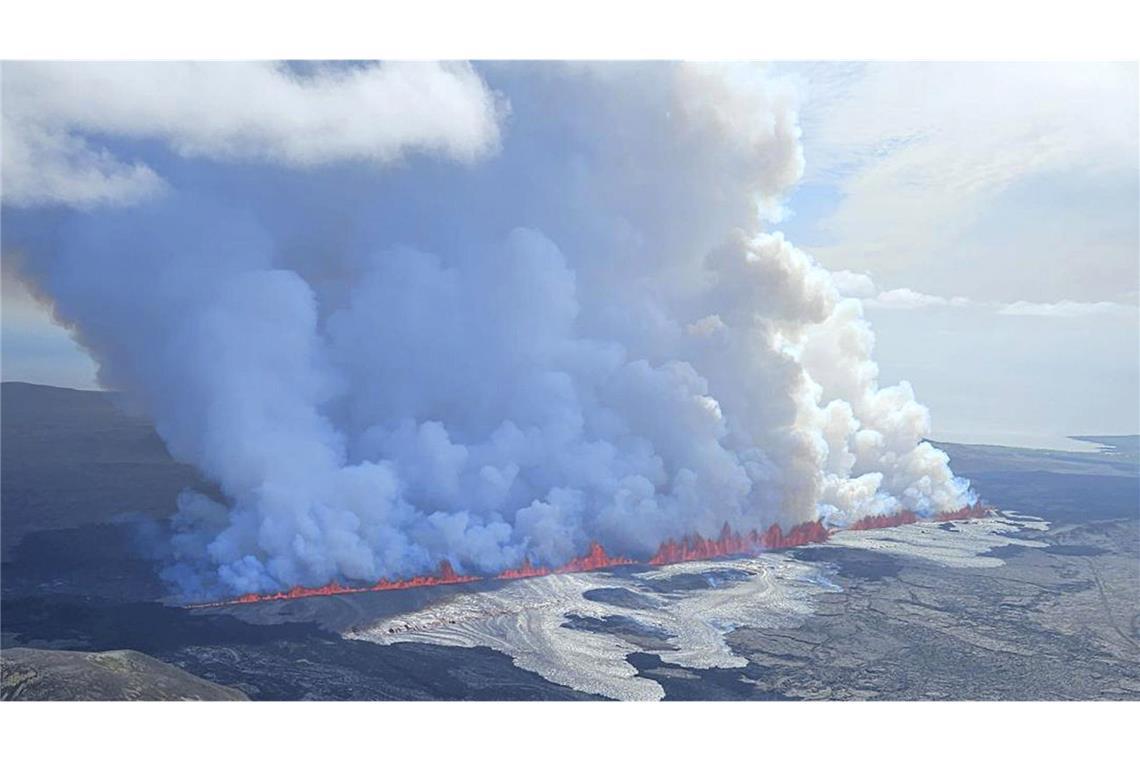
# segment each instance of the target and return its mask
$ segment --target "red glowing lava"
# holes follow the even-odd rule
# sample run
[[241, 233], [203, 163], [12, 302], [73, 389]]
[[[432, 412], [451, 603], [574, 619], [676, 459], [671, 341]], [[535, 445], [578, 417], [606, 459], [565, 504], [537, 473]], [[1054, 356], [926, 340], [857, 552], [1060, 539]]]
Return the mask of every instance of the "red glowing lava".
[[198, 607], [210, 607], [231, 604], [243, 604], [267, 601], [289, 600], [321, 596], [329, 596], [380, 591], [385, 591], [472, 582], [483, 579], [477, 576], [460, 575], [455, 572], [449, 561], [443, 560], [436, 575], [420, 576], [394, 581], [381, 579], [371, 586], [344, 586], [335, 581], [320, 587], [307, 587], [295, 586], [286, 591], [263, 594], [250, 593], [226, 601], [191, 606]]
[[438, 572], [435, 576], [416, 576], [408, 579], [392, 581], [381, 579], [372, 586], [359, 590], [368, 591], [384, 591], [473, 582], [482, 579], [478, 576], [466, 575], [458, 575], [448, 560], [442, 560]]
[[[733, 531], [726, 522], [716, 540], [696, 535], [664, 541], [648, 561], [650, 565], [663, 565], [801, 546], [806, 544], [827, 542], [831, 532], [820, 520], [794, 525], [787, 533], [776, 523], [761, 533], [755, 529], [744, 535]], [[263, 594], [247, 594], [225, 601], [192, 605], [190, 607], [208, 607], [348, 594], [406, 589], [473, 582], [488, 579], [480, 576], [457, 574], [449, 561], [443, 560], [436, 574], [392, 581], [381, 579], [371, 586], [344, 586], [335, 581], [320, 587], [294, 587], [286, 591]], [[518, 567], [505, 570], [493, 577], [498, 580], [512, 580], [556, 574], [586, 572], [617, 566], [639, 564], [634, 560], [620, 556], [610, 556], [598, 542], [591, 542], [587, 553], [555, 568], [534, 565], [526, 558]], [[919, 516], [909, 509], [890, 515], [864, 517], [850, 526], [848, 530], [864, 530], [893, 527], [919, 521]], [[979, 501], [976, 505], [949, 512], [938, 513], [929, 519], [940, 522], [984, 517], [992, 511]]]
[[[865, 530], [887, 528], [918, 522], [921, 518], [914, 512], [910, 510], [904, 510], [890, 515], [867, 516], [857, 521], [846, 529], [850, 530]], [[991, 512], [980, 500], [975, 506], [967, 506], [955, 511], [935, 513], [927, 520], [937, 522], [941, 522], [970, 519], [984, 517]]]
[[719, 539], [713, 541], [696, 535], [683, 538], [680, 542], [670, 539], [662, 543], [657, 551], [648, 562], [653, 565], [663, 565], [695, 560], [703, 560], [723, 556], [748, 552], [760, 548], [760, 536], [755, 530], [746, 537], [732, 531], [727, 523], [723, 526]]
[[849, 526], [848, 530], [858, 531], [893, 527], [918, 522], [918, 514], [910, 510], [903, 510], [893, 514], [869, 516], [862, 518]]
[[778, 525], [771, 526], [763, 535], [763, 547], [770, 549], [779, 549], [795, 547], [811, 543], [819, 543], [827, 541], [831, 531], [823, 525], [821, 521], [802, 523], [792, 527], [788, 533], [784, 534]]
[[510, 580], [543, 576], [548, 575], [552, 572], [549, 568], [541, 566], [535, 566], [530, 562], [529, 558], [525, 558], [521, 564], [516, 568], [508, 568], [497, 575], [495, 579]]
[[591, 542], [588, 552], [583, 556], [576, 558], [554, 570], [555, 573], [566, 573], [585, 572], [614, 566], [636, 564], [634, 560], [618, 556], [610, 557], [598, 542]]
[[662, 543], [648, 563], [654, 565], [663, 565], [696, 560], [704, 560], [738, 554], [754, 553], [763, 549], [779, 549], [826, 541], [830, 531], [818, 521], [796, 525], [785, 535], [779, 525], [772, 525], [762, 533], [752, 529], [746, 536], [731, 530], [727, 522], [722, 528], [719, 538], [714, 540], [695, 535], [686, 537], [679, 541], [670, 539]]
[[938, 513], [934, 517], [935, 520], [941, 522], [979, 518], [986, 517], [993, 511], [979, 500], [974, 506], [967, 506], [955, 511]]
[[529, 559], [525, 559], [519, 567], [507, 569], [495, 576], [496, 579], [509, 580], [557, 574], [584, 572], [622, 565], [636, 564], [635, 561], [624, 557], [608, 555], [603, 547], [598, 542], [591, 542], [588, 552], [584, 555], [573, 559], [567, 563], [554, 569], [532, 565]]

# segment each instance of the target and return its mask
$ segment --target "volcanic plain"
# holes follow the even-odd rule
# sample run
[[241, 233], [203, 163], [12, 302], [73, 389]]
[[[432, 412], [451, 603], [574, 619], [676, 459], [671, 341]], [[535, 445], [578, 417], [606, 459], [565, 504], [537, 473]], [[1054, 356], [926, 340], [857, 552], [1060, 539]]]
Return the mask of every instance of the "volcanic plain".
[[[1074, 453], [942, 443], [956, 469], [999, 511], [987, 518], [835, 534], [825, 543], [727, 560], [655, 567], [625, 566], [598, 572], [193, 610], [173, 604], [157, 574], [163, 559], [155, 548], [182, 487], [206, 488], [191, 470], [172, 461], [149, 425], [109, 395], [6, 382], [3, 387], [2, 545], [0, 644], [5, 651], [3, 698], [55, 699], [81, 696], [41, 684], [60, 683], [53, 669], [100, 684], [102, 698], [199, 698], [215, 683], [225, 696], [258, 699], [858, 699], [1136, 699], [1140, 694], [1140, 443], [1136, 437], [1084, 437], [1100, 450]], [[121, 684], [87, 671], [110, 662], [146, 663]], [[36, 677], [20, 678], [33, 661]]]

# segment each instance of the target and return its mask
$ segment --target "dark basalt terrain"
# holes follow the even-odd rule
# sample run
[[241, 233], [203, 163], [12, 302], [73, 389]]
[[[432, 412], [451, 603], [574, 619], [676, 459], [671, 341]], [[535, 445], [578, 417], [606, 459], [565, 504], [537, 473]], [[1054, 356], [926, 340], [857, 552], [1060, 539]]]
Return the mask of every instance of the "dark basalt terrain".
[[[1140, 438], [1089, 438], [1103, 450], [1079, 453], [943, 444], [957, 473], [969, 477], [990, 503], [1050, 521], [1050, 530], [1023, 532], [1046, 547], [1007, 546], [992, 550], [1003, 566], [961, 569], [863, 549], [823, 545], [793, 550], [795, 557], [828, 568], [842, 592], [816, 596], [816, 613], [794, 629], [736, 629], [726, 639], [747, 667], [696, 671], [665, 663], [655, 653], [670, 644], [619, 615], [566, 621], [580, 630], [617, 630], [646, 644], [628, 660], [643, 676], [659, 681], [668, 699], [1137, 699], [1140, 690]], [[457, 590], [444, 588], [275, 603], [197, 612], [162, 603], [168, 591], [160, 581], [162, 534], [180, 489], [189, 486], [207, 488], [191, 469], [173, 462], [147, 422], [123, 411], [113, 396], [5, 382], [2, 389], [0, 635], [6, 663], [35, 657], [38, 683], [52, 683], [75, 667], [73, 658], [148, 657], [254, 699], [578, 699], [593, 698], [516, 667], [508, 656], [482, 647], [466, 649], [420, 644], [381, 646], [336, 635], [361, 616], [415, 608]], [[151, 685], [134, 680], [118, 694], [141, 699], [167, 698], [159, 677], [176, 678], [164, 670]], [[75, 687], [39, 692], [41, 698], [70, 699], [103, 694], [98, 682], [74, 681]], [[618, 608], [635, 609], [646, 600], [616, 589], [597, 591]], [[680, 594], [686, 584], [707, 581], [681, 574], [670, 581]], [[11, 647], [60, 650], [60, 661]], [[5, 696], [26, 697], [30, 692], [5, 688]], [[127, 648], [131, 655], [95, 654]], [[145, 666], [131, 678], [148, 678]]]
[[129, 701], [140, 700], [163, 701], [243, 701], [249, 699], [243, 692], [193, 676], [178, 668], [138, 652], [123, 650], [103, 652], [81, 652], [11, 648], [0, 653], [0, 699], [9, 700]]
[[732, 649], [751, 662], [727, 683], [694, 682], [689, 673], [655, 663], [634, 664], [661, 683], [670, 697], [747, 699], [753, 691], [803, 699], [979, 700], [1140, 699], [1140, 612], [1136, 521], [1115, 520], [1068, 527], [1044, 537], [1062, 542], [1056, 548], [1083, 549], [1075, 553], [1006, 546], [1004, 567], [956, 569], [912, 561], [893, 562], [876, 552], [813, 546], [796, 554], [835, 564], [844, 593], [819, 596], [815, 615], [794, 630], [739, 629], [728, 636]]

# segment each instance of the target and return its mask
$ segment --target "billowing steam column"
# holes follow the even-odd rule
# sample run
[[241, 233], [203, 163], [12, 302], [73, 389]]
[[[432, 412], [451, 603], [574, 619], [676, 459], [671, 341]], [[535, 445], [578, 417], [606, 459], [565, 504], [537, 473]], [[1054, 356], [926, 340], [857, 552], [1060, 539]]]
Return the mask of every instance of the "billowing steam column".
[[[286, 598], [589, 570], [632, 561], [662, 563], [825, 541], [830, 530], [902, 523], [972, 508], [976, 498], [927, 438], [930, 417], [907, 383], [880, 388], [871, 331], [858, 300], [841, 298], [830, 273], [775, 229], [784, 197], [804, 172], [795, 86], [757, 68], [661, 64], [512, 64], [418, 68], [410, 65], [313, 73], [257, 69], [253, 80], [222, 76], [219, 82], [268, 81], [305, 108], [305, 135], [280, 131], [297, 121], [279, 118], [254, 138], [244, 132], [254, 113], [223, 130], [185, 136], [166, 123], [152, 136], [175, 163], [213, 155], [208, 171], [182, 171], [144, 204], [107, 211], [63, 213], [48, 245], [30, 241], [25, 272], [98, 361], [102, 380], [148, 412], [173, 456], [196, 467], [218, 490], [180, 496], [163, 574], [186, 600]], [[415, 119], [350, 118], [417, 89]], [[112, 94], [137, 83], [129, 67], [100, 70], [99, 91]], [[250, 181], [248, 162], [274, 162], [271, 187]], [[173, 99], [199, 68], [170, 79]], [[5, 92], [36, 93], [14, 81], [5, 67]]]
[[[679, 542], [671, 539], [663, 543], [648, 561], [648, 565], [665, 565], [758, 553], [763, 550], [782, 549], [827, 541], [831, 532], [819, 522], [798, 525], [786, 535], [775, 524], [761, 534], [754, 530], [745, 536], [735, 532], [726, 524], [715, 541], [696, 536], [686, 537]], [[343, 586], [336, 582], [315, 588], [295, 587], [287, 591], [268, 594], [248, 594], [224, 601], [189, 604], [189, 608], [204, 608], [272, 601], [292, 600], [310, 597], [396, 590], [476, 582], [487, 578], [457, 574], [448, 562], [443, 561], [436, 575], [415, 577], [401, 581], [379, 581], [371, 586]], [[601, 545], [593, 542], [587, 554], [556, 568], [533, 566], [528, 557], [516, 568], [510, 568], [494, 576], [493, 580], [518, 580], [555, 574], [596, 571], [619, 566], [640, 564], [627, 558], [609, 556]], [[889, 516], [865, 518], [850, 526], [849, 530], [866, 530], [886, 528], [919, 522], [918, 516], [908, 510]], [[954, 521], [985, 517], [992, 511], [979, 502], [974, 506], [934, 516], [939, 521]]]

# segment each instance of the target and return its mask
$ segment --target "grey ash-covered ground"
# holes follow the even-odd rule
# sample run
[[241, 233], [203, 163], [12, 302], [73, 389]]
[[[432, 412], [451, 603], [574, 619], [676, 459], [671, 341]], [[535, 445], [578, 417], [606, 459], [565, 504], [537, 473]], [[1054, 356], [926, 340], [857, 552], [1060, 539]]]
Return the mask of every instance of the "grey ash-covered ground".
[[[1074, 453], [945, 444], [956, 472], [971, 478], [988, 502], [1049, 521], [1048, 531], [1024, 531], [1045, 547], [1005, 546], [991, 551], [1005, 563], [995, 567], [952, 568], [909, 556], [827, 545], [794, 549], [794, 557], [824, 567], [843, 591], [814, 597], [815, 613], [793, 627], [769, 629], [740, 628], [726, 635], [733, 652], [749, 663], [743, 668], [687, 669], [661, 661], [669, 643], [615, 615], [608, 620], [570, 619], [565, 624], [587, 630], [610, 626], [645, 645], [627, 658], [642, 676], [660, 682], [667, 699], [1136, 699], [1140, 692], [1140, 464], [1136, 437], [1090, 438], [1102, 452]], [[592, 698], [515, 666], [507, 655], [488, 649], [401, 643], [383, 646], [338, 636], [360, 616], [411, 611], [456, 590], [438, 589], [259, 605], [238, 613], [204, 614], [162, 604], [154, 537], [173, 510], [175, 494], [186, 485], [201, 487], [192, 471], [171, 461], [148, 424], [119, 410], [109, 395], [7, 383], [3, 387], [1, 646], [82, 652], [130, 649], [255, 699], [571, 699]], [[5, 686], [5, 697], [69, 698], [61, 693], [12, 692]], [[133, 687], [138, 698], [180, 697]], [[629, 599], [598, 598], [619, 608]]]

